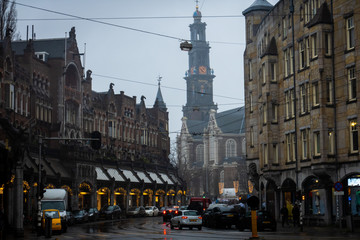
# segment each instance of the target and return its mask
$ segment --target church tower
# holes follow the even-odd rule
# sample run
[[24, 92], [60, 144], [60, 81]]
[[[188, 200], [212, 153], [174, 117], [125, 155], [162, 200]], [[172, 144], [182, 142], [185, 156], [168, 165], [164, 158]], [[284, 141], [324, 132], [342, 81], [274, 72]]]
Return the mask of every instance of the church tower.
[[191, 51], [189, 51], [189, 68], [186, 72], [184, 79], [186, 80], [187, 88], [187, 102], [185, 106], [183, 106], [183, 116], [190, 120], [194, 120], [207, 121], [211, 109], [217, 110], [217, 105], [214, 104], [213, 99], [213, 80], [215, 76], [212, 69], [210, 68], [209, 53], [210, 48], [208, 42], [206, 42], [206, 23], [201, 22], [201, 13], [198, 9], [198, 4], [196, 4], [196, 10], [193, 15], [194, 23], [190, 25], [191, 41], [193, 47]]

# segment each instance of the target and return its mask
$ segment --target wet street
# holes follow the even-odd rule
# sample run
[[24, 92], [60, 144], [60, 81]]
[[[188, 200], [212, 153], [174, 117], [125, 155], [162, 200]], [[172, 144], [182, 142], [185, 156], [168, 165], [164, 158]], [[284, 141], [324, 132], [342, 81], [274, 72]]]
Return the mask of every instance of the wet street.
[[[252, 234], [250, 231], [241, 232], [234, 228], [232, 229], [213, 229], [204, 227], [200, 231], [196, 229], [190, 230], [187, 227], [182, 230], [175, 229], [171, 231], [170, 226], [162, 222], [162, 217], [151, 217], [146, 218], [131, 218], [114, 221], [108, 220], [104, 220], [93, 223], [89, 223], [79, 224], [69, 227], [67, 233], [58, 234], [54, 234], [50, 239], [56, 239], [60, 240], [73, 239], [81, 240], [90, 239], [121, 239], [142, 240], [146, 239], [163, 240], [191, 240], [214, 239], [249, 239]], [[281, 228], [276, 232], [258, 232], [259, 239], [303, 239], [307, 240], [318, 239], [328, 240], [344, 239], [351, 240], [360, 239], [360, 233], [347, 233], [346, 231], [333, 228], [305, 228], [302, 233], [299, 229], [290, 228]], [[29, 230], [25, 230], [25, 235], [24, 239], [49, 239], [42, 236], [38, 237]]]

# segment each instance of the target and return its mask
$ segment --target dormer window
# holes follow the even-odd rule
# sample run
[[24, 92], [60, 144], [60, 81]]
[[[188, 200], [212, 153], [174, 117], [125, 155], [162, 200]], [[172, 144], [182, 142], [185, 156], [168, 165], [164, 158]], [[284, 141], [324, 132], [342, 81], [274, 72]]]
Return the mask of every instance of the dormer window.
[[46, 52], [35, 52], [35, 56], [39, 59], [45, 62], [47, 62], [48, 58], [48, 55], [50, 55]]

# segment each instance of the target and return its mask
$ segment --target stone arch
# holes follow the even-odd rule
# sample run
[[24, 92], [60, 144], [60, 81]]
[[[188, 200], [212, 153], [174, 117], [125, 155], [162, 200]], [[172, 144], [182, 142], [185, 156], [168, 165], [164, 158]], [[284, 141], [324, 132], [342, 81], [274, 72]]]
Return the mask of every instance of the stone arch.
[[289, 211], [289, 217], [291, 220], [292, 216], [292, 207], [296, 200], [296, 183], [290, 178], [286, 178], [283, 182], [281, 186], [282, 194], [282, 200], [283, 204], [285, 204]]
[[122, 210], [125, 210], [126, 208], [126, 200], [127, 192], [124, 188], [120, 187], [119, 187], [115, 189], [114, 190], [114, 204], [119, 205]]
[[176, 205], [176, 203], [175, 199], [176, 193], [174, 189], [169, 189], [167, 193], [166, 192], [167, 201], [168, 205]]
[[81, 79], [79, 70], [75, 64], [71, 62], [67, 67], [65, 71], [65, 86], [73, 89], [80, 90], [80, 83]]
[[133, 206], [139, 206], [140, 202], [140, 196], [141, 192], [140, 189], [136, 188], [132, 188], [134, 189], [131, 189], [129, 194], [130, 196], [130, 207]]
[[273, 215], [271, 216], [275, 216], [276, 202], [276, 196], [278, 185], [277, 187], [275, 181], [271, 180], [268, 180], [266, 184], [266, 210], [271, 211], [269, 212]]
[[78, 194], [79, 204], [79, 209], [83, 209], [90, 208], [91, 204], [91, 195], [93, 192], [94, 191], [90, 182], [86, 181], [84, 181], [79, 184], [78, 188], [79, 196]]
[[155, 194], [155, 198], [156, 206], [160, 208], [161, 207], [165, 206], [165, 191], [162, 189], [158, 189]]
[[102, 209], [105, 206], [110, 205], [110, 189], [107, 187], [100, 187], [96, 192], [97, 194], [96, 199], [97, 197], [97, 207], [98, 209]]

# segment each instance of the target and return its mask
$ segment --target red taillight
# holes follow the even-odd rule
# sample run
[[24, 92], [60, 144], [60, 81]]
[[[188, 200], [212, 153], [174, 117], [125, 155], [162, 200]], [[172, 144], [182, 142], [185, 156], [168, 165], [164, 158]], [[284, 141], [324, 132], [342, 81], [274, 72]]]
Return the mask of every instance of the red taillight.
[[203, 208], [203, 212], [204, 211], [207, 209]]
[[198, 219], [202, 219], [201, 215], [199, 218], [198, 216]]
[[175, 214], [178, 214], [178, 211], [175, 211]]
[[166, 213], [166, 211], [163, 211], [164, 216]]
[[188, 219], [188, 217], [186, 216], [182, 216], [182, 219]]
[[173, 210], [169, 210], [170, 214], [172, 211]]

